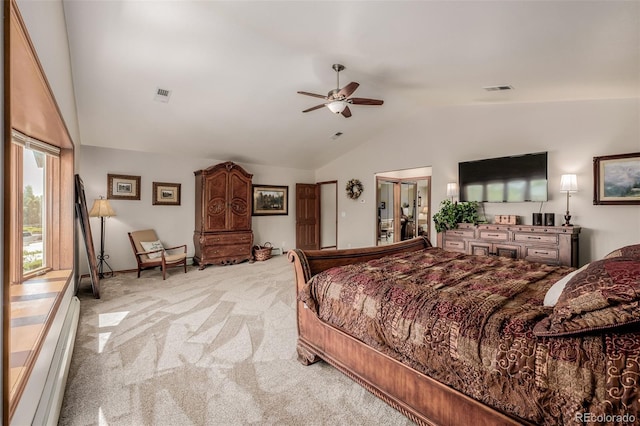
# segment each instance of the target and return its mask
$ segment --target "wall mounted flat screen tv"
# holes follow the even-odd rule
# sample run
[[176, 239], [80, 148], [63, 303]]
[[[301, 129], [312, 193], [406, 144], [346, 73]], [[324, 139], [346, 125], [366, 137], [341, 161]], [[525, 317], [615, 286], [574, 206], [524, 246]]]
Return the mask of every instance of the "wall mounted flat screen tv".
[[464, 162], [459, 162], [459, 177], [460, 201], [497, 202], [538, 202], [547, 201], [547, 152], [536, 153]]

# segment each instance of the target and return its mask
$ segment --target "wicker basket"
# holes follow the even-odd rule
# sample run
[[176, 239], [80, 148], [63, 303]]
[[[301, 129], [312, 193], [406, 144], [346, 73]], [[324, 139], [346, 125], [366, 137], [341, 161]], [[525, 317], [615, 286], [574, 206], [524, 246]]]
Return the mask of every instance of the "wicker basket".
[[254, 256], [256, 261], [264, 261], [270, 259], [272, 255], [272, 250], [273, 248], [271, 243], [270, 242], [266, 242], [263, 246], [257, 246], [259, 245], [254, 246]]

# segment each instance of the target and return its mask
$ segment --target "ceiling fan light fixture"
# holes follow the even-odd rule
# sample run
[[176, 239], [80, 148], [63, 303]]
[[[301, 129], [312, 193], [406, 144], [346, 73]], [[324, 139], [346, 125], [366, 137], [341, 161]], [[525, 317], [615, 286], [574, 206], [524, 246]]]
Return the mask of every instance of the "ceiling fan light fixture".
[[336, 114], [339, 114], [343, 112], [348, 105], [349, 104], [345, 101], [334, 101], [327, 104], [327, 108], [332, 112]]

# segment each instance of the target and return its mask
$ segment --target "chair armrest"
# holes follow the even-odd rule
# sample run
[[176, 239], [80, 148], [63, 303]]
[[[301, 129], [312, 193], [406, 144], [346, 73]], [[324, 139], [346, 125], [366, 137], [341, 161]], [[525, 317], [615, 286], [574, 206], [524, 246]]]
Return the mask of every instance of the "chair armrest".
[[185, 254], [187, 251], [187, 245], [185, 244], [186, 245], [181, 245], [173, 247], [168, 247], [164, 249], [167, 250], [174, 250], [178, 249], [183, 248]]

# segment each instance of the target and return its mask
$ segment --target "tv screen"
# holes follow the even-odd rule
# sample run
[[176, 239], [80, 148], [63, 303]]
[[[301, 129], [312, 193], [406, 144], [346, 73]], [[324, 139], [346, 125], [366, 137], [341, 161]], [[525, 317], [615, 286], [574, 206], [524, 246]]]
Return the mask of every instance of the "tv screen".
[[464, 162], [459, 162], [459, 175], [460, 201], [497, 202], [538, 202], [547, 201], [547, 152], [537, 153]]

